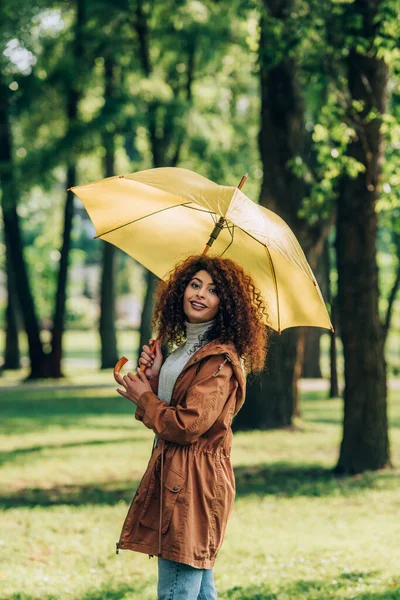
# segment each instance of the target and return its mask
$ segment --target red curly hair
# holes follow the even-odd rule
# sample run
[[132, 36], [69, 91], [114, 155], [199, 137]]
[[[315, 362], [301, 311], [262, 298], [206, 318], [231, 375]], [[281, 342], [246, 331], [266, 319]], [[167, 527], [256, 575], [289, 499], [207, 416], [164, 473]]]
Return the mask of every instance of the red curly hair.
[[203, 255], [190, 256], [171, 271], [167, 282], [160, 281], [156, 291], [156, 302], [153, 318], [153, 325], [157, 331], [162, 344], [182, 344], [186, 336], [185, 315], [183, 309], [183, 298], [186, 287], [197, 272], [201, 270], [207, 271], [215, 284], [220, 301], [218, 313], [215, 318], [215, 323], [207, 333], [207, 342], [216, 339], [222, 342], [232, 341], [239, 355], [243, 358], [246, 373], [261, 371], [264, 367], [267, 348], [268, 330], [263, 321], [268, 316], [266, 307], [250, 276], [246, 274], [242, 267], [230, 259]]

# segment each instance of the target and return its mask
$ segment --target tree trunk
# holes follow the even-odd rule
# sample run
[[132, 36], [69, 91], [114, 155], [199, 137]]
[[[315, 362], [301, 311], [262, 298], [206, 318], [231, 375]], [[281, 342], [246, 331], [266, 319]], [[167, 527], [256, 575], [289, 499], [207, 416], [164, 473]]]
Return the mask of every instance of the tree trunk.
[[[321, 353], [320, 344], [323, 331], [322, 328], [308, 327], [306, 337], [302, 375], [303, 378], [322, 378], [321, 365], [320, 367]], [[326, 260], [327, 253], [329, 252], [329, 245], [328, 238], [324, 240], [322, 252], [315, 266], [315, 276], [323, 296], [329, 302], [328, 293], [329, 295], [329, 272], [327, 273], [329, 265]]]
[[139, 349], [141, 349], [144, 344], [148, 344], [149, 340], [152, 336], [152, 316], [154, 308], [154, 295], [158, 279], [154, 274], [147, 270], [146, 269], [145, 281], [146, 281], [145, 285], [146, 289], [142, 312], [141, 316]]
[[335, 330], [330, 332], [330, 385], [329, 398], [335, 398], [339, 396], [338, 372], [337, 371], [337, 350], [336, 346], [337, 324], [337, 319], [336, 315], [337, 311], [336, 304], [337, 306], [337, 299], [335, 298], [331, 303], [331, 308], [332, 324]]
[[30, 286], [27, 268], [23, 254], [23, 244], [17, 208], [18, 198], [17, 184], [13, 170], [12, 147], [12, 134], [9, 116], [9, 109], [8, 104], [9, 90], [5, 83], [0, 80], [0, 173], [2, 189], [1, 202], [4, 225], [4, 237], [11, 264], [12, 275], [14, 276], [19, 305], [22, 315], [25, 330], [27, 335], [30, 363], [30, 373], [27, 379], [34, 379], [48, 376], [47, 365], [47, 356], [44, 352], [40, 337], [40, 330]]
[[6, 316], [5, 339], [4, 362], [1, 369], [8, 370], [16, 370], [21, 367], [18, 331], [18, 304], [15, 277], [11, 265], [11, 260], [9, 254], [8, 247], [6, 244], [6, 262], [7, 284], [7, 299]]
[[[73, 208], [74, 196], [72, 192], [68, 190], [65, 207], [63, 241], [61, 252], [54, 313], [53, 320], [51, 344], [50, 371], [53, 378], [59, 378], [63, 377], [62, 368], [62, 341], [64, 330], [67, 294], [67, 282], [70, 250], [71, 246], [71, 237], [73, 217]], [[71, 165], [67, 171], [67, 189], [76, 185], [76, 167]]]
[[288, 426], [292, 425], [292, 419], [294, 407], [293, 380], [295, 366], [298, 334], [297, 328], [290, 328], [280, 335], [274, 332], [271, 336], [265, 371], [259, 376], [250, 376], [247, 383], [246, 401], [236, 417], [233, 424], [234, 430], [248, 430], [259, 429], [263, 430]]
[[[117, 347], [117, 340], [115, 323], [116, 319], [116, 284], [115, 280], [116, 272], [117, 248], [110, 243], [104, 242], [103, 250], [102, 269], [100, 301], [101, 313], [99, 325], [99, 329], [101, 344], [101, 369], [112, 368], [119, 359]], [[114, 165], [115, 157], [115, 135], [113, 129], [109, 130], [105, 130], [103, 134], [103, 143], [105, 150], [104, 168], [105, 172], [105, 177], [112, 177], [115, 173], [115, 169]], [[105, 57], [105, 91], [104, 95], [105, 99], [104, 110], [106, 114], [114, 100], [115, 92], [115, 69], [113, 61], [110, 57]]]
[[301, 411], [299, 390], [297, 384], [302, 375], [302, 371], [303, 367], [305, 350], [307, 331], [307, 327], [299, 327], [298, 331], [296, 347], [296, 356], [294, 368], [293, 379], [293, 415], [297, 417], [301, 417]]
[[397, 263], [397, 267], [395, 271], [395, 278], [391, 289], [388, 298], [388, 304], [386, 313], [383, 325], [383, 330], [384, 342], [386, 345], [386, 342], [390, 328], [395, 302], [398, 291], [400, 288], [400, 234], [394, 231], [393, 233], [396, 249]]
[[[343, 437], [336, 472], [353, 474], [383, 468], [390, 463], [386, 397], [386, 371], [383, 334], [378, 311], [378, 273], [376, 259], [376, 243], [377, 221], [375, 206], [379, 191], [383, 145], [380, 116], [385, 111], [388, 71], [385, 62], [373, 55], [375, 3], [356, 0], [348, 9], [353, 22], [357, 16], [361, 21], [363, 42], [369, 44], [369, 53], [362, 55], [352, 48], [347, 59], [350, 102], [349, 107], [349, 116], [354, 117], [353, 107], [356, 102], [363, 105], [362, 112], [357, 114], [355, 123], [356, 135], [348, 148], [348, 155], [365, 165], [365, 172], [352, 179], [344, 174], [338, 200], [336, 245], [338, 269], [338, 305], [345, 364], [344, 418]], [[370, 116], [373, 110], [379, 115], [374, 118]]]
[[302, 375], [303, 378], [322, 378], [322, 375], [320, 365], [320, 358], [321, 354], [320, 349], [320, 343], [322, 332], [319, 328], [308, 327], [307, 330], [305, 344], [304, 357]]
[[325, 265], [326, 287], [326, 295], [327, 301], [331, 309], [331, 320], [334, 330], [330, 332], [330, 346], [329, 351], [330, 363], [330, 383], [329, 398], [335, 398], [339, 396], [339, 389], [337, 367], [337, 359], [336, 338], [338, 334], [337, 303], [337, 299], [332, 292], [330, 275], [331, 269], [330, 244], [327, 239], [324, 250], [323, 257]]
[[[71, 191], [67, 191], [64, 213], [64, 222], [63, 241], [60, 256], [59, 268], [53, 320], [51, 344], [50, 367], [51, 376], [55, 378], [63, 377], [62, 370], [62, 345], [66, 308], [68, 275], [74, 207], [74, 195]], [[73, 48], [74, 60], [75, 64], [81, 66], [83, 54], [84, 0], [77, 0], [76, 9], [75, 35]], [[75, 127], [78, 116], [78, 105], [81, 94], [76, 88], [76, 80], [72, 79], [70, 88], [67, 93], [67, 116], [69, 127]], [[76, 185], [76, 168], [75, 163], [76, 159], [75, 152], [71, 150], [71, 161], [67, 167], [67, 177], [66, 190]]]
[[101, 369], [113, 368], [119, 358], [117, 350], [117, 346], [115, 322], [116, 318], [115, 309], [115, 287], [114, 282], [116, 255], [116, 247], [104, 241], [103, 245], [102, 268], [101, 286], [100, 295], [101, 299], [100, 306], [100, 315], [99, 328], [101, 343]]

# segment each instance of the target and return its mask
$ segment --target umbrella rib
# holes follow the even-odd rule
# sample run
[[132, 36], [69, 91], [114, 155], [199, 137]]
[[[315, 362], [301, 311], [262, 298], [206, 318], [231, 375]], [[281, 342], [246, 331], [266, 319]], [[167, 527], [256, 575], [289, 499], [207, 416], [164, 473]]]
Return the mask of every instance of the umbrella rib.
[[244, 233], [250, 237], [264, 247], [268, 256], [270, 264], [272, 276], [274, 284], [277, 303], [277, 309], [278, 329], [278, 333], [281, 334], [280, 316], [279, 303], [279, 295], [276, 274], [272, 259], [269, 249], [266, 243], [262, 243], [248, 232], [239, 226], [236, 226]]
[[279, 296], [277, 280], [275, 270], [270, 252], [267, 246], [265, 244], [264, 246], [269, 259], [272, 275], [275, 288], [276, 299], [277, 303], [277, 311], [278, 329], [278, 333], [281, 334], [280, 314], [279, 305]]
[[224, 255], [232, 244], [234, 240], [234, 232], [235, 226], [236, 225], [232, 224], [232, 232], [230, 227], [227, 223], [226, 227], [228, 230], [230, 234], [231, 238], [231, 240], [227, 247], [225, 249], [220, 256], [221, 257]]
[[206, 209], [196, 208], [198, 207], [191, 206], [188, 204], [183, 204], [180, 206], [185, 206], [185, 208], [190, 208], [188, 209], [194, 210], [200, 212], [204, 212], [209, 214], [212, 215], [212, 216], [218, 214], [214, 212]]
[[[188, 207], [188, 203], [181, 203], [161, 209], [133, 220], [129, 222], [116, 227], [94, 237], [95, 240], [122, 228], [147, 218], [168, 210], [181, 206]], [[203, 212], [207, 212], [211, 214], [209, 211], [201, 211]], [[192, 206], [188, 208], [193, 208]]]
[[[244, 233], [260, 244], [264, 247], [268, 257], [270, 265], [275, 291], [277, 306], [278, 333], [281, 334], [280, 312], [279, 305], [279, 296], [278, 285], [277, 281], [276, 274], [272, 258], [267, 244], [261, 242], [254, 237], [249, 233], [240, 227], [236, 226]], [[232, 238], [230, 243], [223, 253], [224, 254], [228, 249], [233, 242], [233, 236], [234, 238], [233, 232], [231, 232], [228, 225], [228, 229]], [[234, 232], [235, 224], [232, 223]]]
[[[241, 231], [247, 235], [252, 239], [261, 245], [265, 247], [268, 247], [266, 242], [263, 242], [259, 240], [247, 231], [241, 227], [237, 225], [236, 225]], [[306, 272], [298, 265], [296, 266], [303, 272], [305, 276], [309, 277], [315, 286], [316, 286], [316, 284], [314, 278], [310, 276], [310, 274]], [[289, 260], [283, 255], [282, 255], [285, 260]]]

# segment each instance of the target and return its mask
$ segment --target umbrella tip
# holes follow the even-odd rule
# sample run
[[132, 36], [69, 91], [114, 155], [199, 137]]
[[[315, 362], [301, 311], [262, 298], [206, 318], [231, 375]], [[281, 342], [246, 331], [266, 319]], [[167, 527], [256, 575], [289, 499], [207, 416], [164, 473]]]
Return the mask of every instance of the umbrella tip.
[[238, 186], [237, 186], [239, 190], [242, 188], [248, 177], [248, 173], [245, 173], [245, 174], [242, 178]]

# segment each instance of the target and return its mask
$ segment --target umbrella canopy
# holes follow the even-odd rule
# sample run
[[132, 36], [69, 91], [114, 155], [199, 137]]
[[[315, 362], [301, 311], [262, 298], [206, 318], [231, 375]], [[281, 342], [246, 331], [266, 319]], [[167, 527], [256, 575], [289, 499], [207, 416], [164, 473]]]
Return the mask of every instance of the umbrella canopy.
[[93, 223], [98, 237], [117, 246], [159, 277], [165, 279], [178, 262], [190, 255], [202, 253], [214, 227], [222, 216], [225, 220], [223, 228], [209, 252], [210, 255], [227, 257], [240, 264], [253, 279], [267, 305], [269, 316], [268, 325], [278, 331], [295, 326], [315, 326], [331, 329], [332, 325], [319, 288], [312, 271], [296, 238], [286, 223], [275, 213], [253, 202], [237, 187], [221, 186], [190, 170], [179, 168], [159, 168], [108, 178], [71, 189], [81, 199]]

